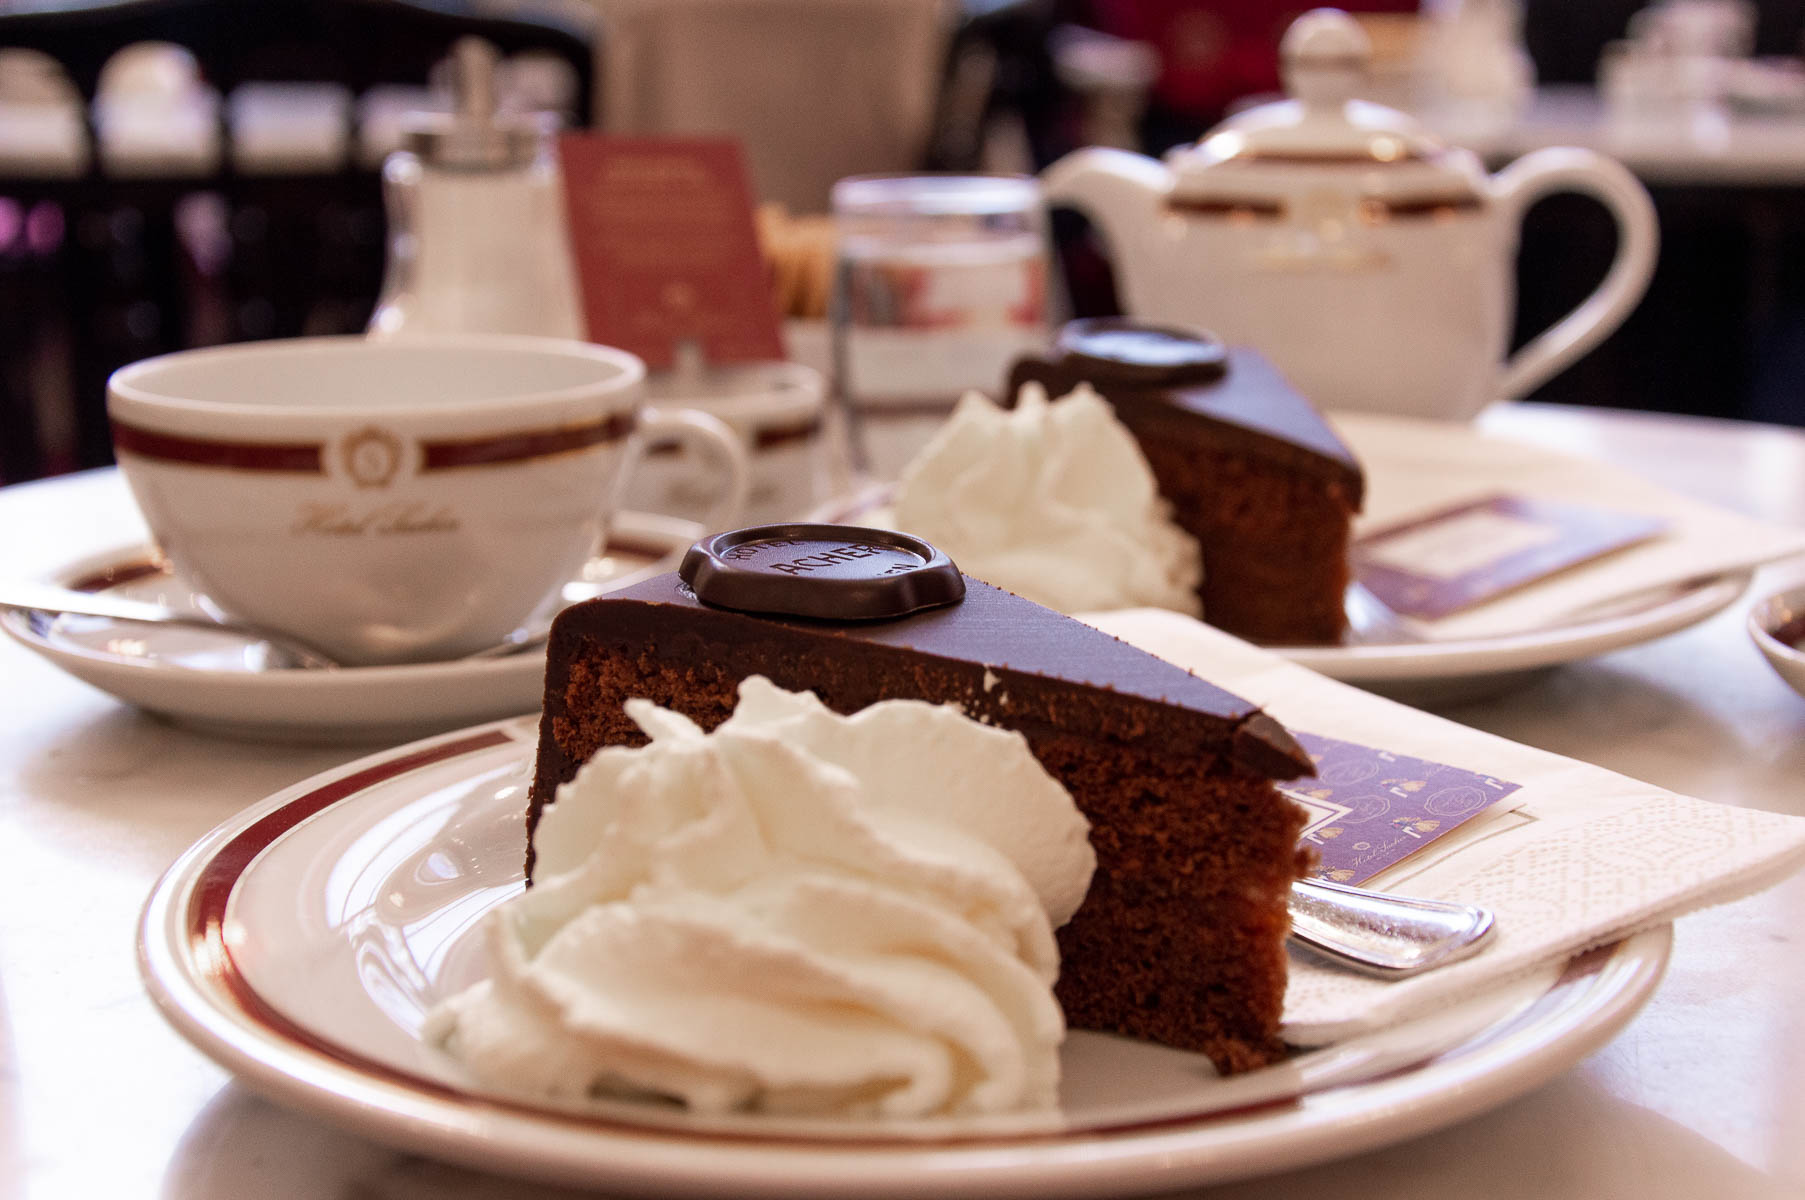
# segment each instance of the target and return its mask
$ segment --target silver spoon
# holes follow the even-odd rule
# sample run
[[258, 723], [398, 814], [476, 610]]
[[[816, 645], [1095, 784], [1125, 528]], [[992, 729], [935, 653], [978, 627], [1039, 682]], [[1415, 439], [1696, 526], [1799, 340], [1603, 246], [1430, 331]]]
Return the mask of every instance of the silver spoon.
[[333, 669], [341, 666], [333, 657], [298, 639], [235, 622], [106, 593], [92, 593], [32, 582], [0, 581], [0, 608], [189, 627], [228, 633], [268, 644], [286, 664], [309, 669]]
[[[60, 615], [89, 616], [196, 628], [235, 635], [268, 645], [277, 657], [276, 668], [332, 669], [343, 665], [323, 651], [299, 639], [228, 619], [174, 609], [105, 592], [86, 592], [36, 582], [0, 581], [0, 608]], [[547, 641], [552, 618], [544, 617], [507, 635], [497, 643], [457, 657], [454, 661], [473, 661], [504, 657], [535, 651]], [[565, 605], [623, 588], [671, 569], [671, 562], [661, 560], [599, 582], [574, 582], [564, 587], [561, 600]]]
[[1289, 905], [1293, 938], [1341, 964], [1381, 978], [1403, 978], [1437, 968], [1475, 953], [1489, 940], [1494, 928], [1493, 914], [1482, 906], [1390, 895], [1323, 881], [1301, 880], [1293, 883]]
[[1361, 582], [1354, 580], [1347, 587], [1344, 604], [1351, 636], [1350, 643], [1357, 645], [1391, 645], [1422, 642], [1428, 639], [1412, 628], [1407, 618], [1396, 612]]

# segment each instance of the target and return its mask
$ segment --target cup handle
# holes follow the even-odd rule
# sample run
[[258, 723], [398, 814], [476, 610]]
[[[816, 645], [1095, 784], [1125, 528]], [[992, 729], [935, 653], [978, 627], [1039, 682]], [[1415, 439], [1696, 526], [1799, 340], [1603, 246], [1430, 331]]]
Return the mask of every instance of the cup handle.
[[630, 458], [622, 475], [621, 495], [629, 478], [653, 447], [668, 444], [691, 447], [723, 469], [725, 480], [721, 493], [701, 520], [708, 533], [736, 527], [746, 511], [751, 491], [750, 455], [743, 441], [728, 425], [708, 413], [694, 409], [641, 409]]
[[1576, 191], [1596, 198], [1612, 213], [1619, 229], [1616, 255], [1601, 284], [1571, 312], [1520, 348], [1503, 366], [1498, 387], [1501, 399], [1520, 399], [1589, 351], [1619, 326], [1643, 296], [1655, 268], [1659, 243], [1658, 222], [1651, 198], [1636, 177], [1616, 161], [1582, 148], [1552, 147], [1531, 152], [1502, 170], [1493, 179], [1493, 195], [1507, 210], [1499, 215], [1514, 228], [1520, 226], [1524, 213], [1537, 198], [1556, 191]]

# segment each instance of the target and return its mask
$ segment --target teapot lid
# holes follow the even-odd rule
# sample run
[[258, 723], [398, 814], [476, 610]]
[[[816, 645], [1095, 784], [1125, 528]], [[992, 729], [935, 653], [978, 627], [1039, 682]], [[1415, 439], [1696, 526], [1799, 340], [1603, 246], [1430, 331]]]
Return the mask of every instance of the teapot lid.
[[1367, 80], [1372, 47], [1355, 19], [1338, 9], [1321, 8], [1303, 14], [1289, 27], [1280, 44], [1281, 73], [1289, 99], [1254, 107], [1222, 122], [1195, 144], [1174, 149], [1165, 156], [1175, 178], [1172, 200], [1181, 206], [1269, 208], [1304, 183], [1357, 190], [1360, 197], [1398, 206], [1471, 206], [1485, 196], [1485, 173], [1475, 154], [1446, 146], [1408, 114], [1354, 97]]

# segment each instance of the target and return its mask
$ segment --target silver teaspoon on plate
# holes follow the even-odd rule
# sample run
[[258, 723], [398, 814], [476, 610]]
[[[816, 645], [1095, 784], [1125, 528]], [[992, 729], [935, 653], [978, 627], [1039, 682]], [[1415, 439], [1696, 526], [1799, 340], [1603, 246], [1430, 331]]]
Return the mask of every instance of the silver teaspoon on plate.
[[1292, 884], [1289, 908], [1292, 921], [1291, 937], [1344, 966], [1383, 978], [1405, 978], [1457, 961], [1481, 949], [1493, 933], [1494, 915], [1482, 906], [1390, 895], [1328, 882], [1301, 880]]
[[[0, 581], [0, 608], [60, 615], [89, 616], [196, 628], [233, 635], [268, 645], [274, 653], [272, 668], [328, 669], [343, 666], [328, 654], [296, 638], [224, 618], [217, 619], [203, 613], [174, 609], [105, 592], [90, 593], [37, 582]], [[549, 617], [517, 630], [492, 645], [457, 657], [459, 662], [504, 657], [535, 651], [546, 642], [550, 629]], [[561, 600], [567, 604], [623, 588], [671, 569], [671, 562], [662, 560], [596, 583], [574, 583], [565, 587]]]
[[89, 593], [36, 582], [0, 581], [0, 608], [189, 627], [230, 634], [269, 645], [281, 660], [280, 665], [316, 669], [328, 669], [340, 666], [332, 657], [297, 639], [224, 619], [215, 619], [204, 614], [173, 609], [161, 605], [105, 593]]

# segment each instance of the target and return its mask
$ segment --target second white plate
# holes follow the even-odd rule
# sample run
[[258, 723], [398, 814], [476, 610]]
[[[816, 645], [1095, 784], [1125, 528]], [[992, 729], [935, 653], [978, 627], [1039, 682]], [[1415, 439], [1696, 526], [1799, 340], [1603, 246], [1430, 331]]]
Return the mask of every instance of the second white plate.
[[[1648, 641], [1694, 625], [1729, 607], [1745, 594], [1755, 574], [1751, 569], [1706, 576], [1614, 601], [1590, 611], [1579, 612], [1557, 624], [1485, 636], [1431, 641], [1397, 632], [1397, 623], [1371, 618], [1356, 589], [1350, 589], [1348, 604], [1350, 629], [1345, 642], [1333, 645], [1274, 646], [1267, 649], [1327, 676], [1415, 703], [1451, 702], [1496, 693], [1544, 669]], [[823, 505], [812, 515], [815, 520], [852, 524], [883, 519], [892, 485], [877, 484]]]
[[1350, 594], [1350, 621], [1355, 625], [1348, 641], [1341, 645], [1269, 647], [1276, 653], [1327, 676], [1409, 700], [1429, 701], [1464, 699], [1495, 692], [1540, 670], [1649, 641], [1697, 624], [1737, 602], [1749, 588], [1754, 571], [1739, 571], [1696, 579], [1622, 599], [1554, 625], [1505, 634], [1446, 640], [1394, 640], [1381, 630], [1362, 628], [1356, 598]]

